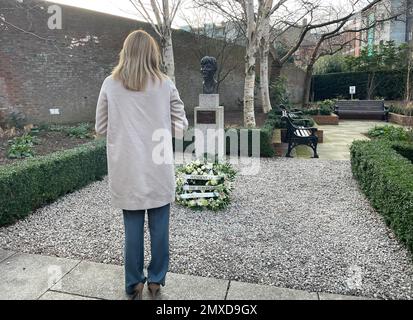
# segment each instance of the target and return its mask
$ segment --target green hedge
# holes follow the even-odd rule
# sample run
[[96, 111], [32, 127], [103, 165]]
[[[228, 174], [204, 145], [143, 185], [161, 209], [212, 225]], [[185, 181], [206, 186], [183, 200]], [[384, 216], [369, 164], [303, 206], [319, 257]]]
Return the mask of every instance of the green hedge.
[[412, 144], [404, 143], [396, 143], [394, 144], [393, 145], [393, 149], [394, 149], [400, 154], [404, 157], [408, 159], [413, 162], [413, 146]]
[[[344, 98], [350, 98], [349, 89], [350, 86], [357, 86], [355, 98], [362, 100], [367, 99], [367, 91], [368, 73], [362, 72], [347, 72], [345, 73], [333, 73], [313, 76], [312, 89], [315, 101], [319, 101], [327, 99]], [[387, 100], [398, 100], [403, 98], [405, 85], [405, 74], [399, 71], [393, 71], [391, 72], [377, 72], [375, 77], [377, 86], [375, 89], [373, 96], [381, 97]]]
[[413, 165], [411, 161], [413, 153], [413, 146], [407, 144], [395, 143], [383, 140], [375, 140], [373, 141], [358, 141], [354, 142], [351, 148], [351, 158], [352, 170], [362, 189], [369, 199], [372, 205], [384, 218], [386, 222], [392, 229], [400, 241], [406, 244], [410, 251], [413, 252]]
[[107, 169], [106, 148], [104, 140], [98, 140], [69, 150], [61, 151], [48, 155], [21, 161], [10, 165], [0, 166], [0, 225], [10, 224], [26, 216], [36, 209], [84, 186], [91, 182], [103, 178], [107, 173]]
[[[260, 157], [271, 157], [275, 156], [275, 151], [272, 142], [274, 131], [274, 127], [267, 123], [263, 127], [255, 129], [239, 128], [233, 129], [237, 131], [237, 136], [240, 137], [241, 130], [245, 130], [246, 133], [242, 133], [248, 135], [248, 150], [243, 150], [240, 142], [242, 140], [238, 138], [238, 155], [244, 155], [252, 156], [252, 150], [253, 132], [258, 130], [260, 137]], [[230, 134], [227, 132], [232, 129], [228, 129], [226, 131], [227, 135], [226, 142], [226, 154], [229, 155], [231, 154], [230, 141]]]
[[[250, 129], [242, 128], [243, 127], [225, 129], [227, 135], [226, 142], [226, 154], [229, 155], [231, 154], [230, 141], [230, 134], [227, 132], [230, 130], [237, 130], [237, 136], [240, 137], [240, 130], [248, 130], [248, 155], [251, 156], [252, 154], [252, 136], [253, 131], [259, 130], [260, 138], [260, 157], [271, 157], [275, 156], [275, 151], [272, 142], [274, 131], [276, 127], [276, 123], [271, 119], [269, 118], [264, 124], [261, 128]], [[183, 145], [184, 151], [191, 144], [195, 143], [195, 139], [193, 135], [190, 141], [184, 140]], [[238, 154], [246, 155], [247, 151], [242, 150], [241, 151], [242, 147], [240, 143], [240, 139], [238, 139]], [[173, 137], [173, 146], [174, 152], [176, 148], [176, 144], [181, 144], [183, 140], [177, 140]]]

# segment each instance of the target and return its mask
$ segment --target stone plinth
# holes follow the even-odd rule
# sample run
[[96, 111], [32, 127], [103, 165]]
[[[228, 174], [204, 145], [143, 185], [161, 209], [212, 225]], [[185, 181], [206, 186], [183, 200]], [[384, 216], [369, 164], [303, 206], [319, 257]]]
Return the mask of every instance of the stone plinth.
[[214, 108], [198, 107], [195, 108], [195, 152], [197, 157], [201, 157], [205, 154], [212, 155], [218, 155], [219, 158], [223, 158], [225, 154], [225, 143], [224, 120], [224, 106], [212, 107]]
[[206, 108], [215, 108], [219, 106], [220, 104], [219, 98], [219, 94], [200, 94], [199, 97], [199, 107]]
[[225, 143], [224, 120], [224, 107], [219, 105], [219, 94], [199, 94], [199, 106], [195, 108], [195, 153], [198, 158], [203, 157], [206, 153], [210, 156], [217, 156], [222, 159], [225, 155]]

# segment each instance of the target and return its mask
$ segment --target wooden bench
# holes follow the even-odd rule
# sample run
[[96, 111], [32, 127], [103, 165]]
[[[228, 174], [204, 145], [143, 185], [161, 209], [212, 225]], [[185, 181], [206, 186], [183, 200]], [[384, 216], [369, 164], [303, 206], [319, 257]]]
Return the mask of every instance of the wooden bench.
[[384, 106], [384, 101], [380, 100], [340, 100], [336, 102], [334, 113], [338, 115], [340, 119], [375, 119], [388, 121], [389, 110]]
[[316, 134], [317, 128], [298, 126], [294, 124], [294, 121], [299, 120], [298, 116], [302, 114], [298, 112], [289, 112], [284, 106], [280, 106], [282, 113], [282, 119], [286, 120], [287, 128], [287, 135], [288, 149], [286, 157], [292, 157], [291, 154], [292, 149], [299, 145], [306, 145], [312, 148], [314, 153], [314, 158], [318, 158], [317, 150], [318, 138]]

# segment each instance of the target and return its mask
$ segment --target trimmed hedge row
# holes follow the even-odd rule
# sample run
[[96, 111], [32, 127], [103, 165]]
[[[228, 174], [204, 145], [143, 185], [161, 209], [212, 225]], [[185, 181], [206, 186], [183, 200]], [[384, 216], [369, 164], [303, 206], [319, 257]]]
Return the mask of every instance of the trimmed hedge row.
[[[240, 137], [240, 130], [248, 130], [248, 155], [251, 156], [252, 146], [252, 141], [253, 131], [259, 130], [260, 140], [260, 157], [271, 157], [275, 156], [275, 151], [272, 142], [274, 131], [276, 127], [274, 121], [270, 119], [268, 119], [261, 128], [248, 129], [243, 127], [225, 129], [227, 135], [226, 142], [226, 154], [229, 155], [231, 154], [231, 143], [230, 145], [231, 138], [231, 134], [227, 131], [233, 130], [237, 130], [237, 136]], [[184, 140], [183, 145], [184, 150], [190, 145], [196, 141], [193, 135], [190, 141]], [[247, 152], [243, 150], [239, 138], [238, 140], [238, 154], [246, 155]], [[177, 140], [173, 137], [173, 148], [175, 151], [176, 144], [182, 144], [182, 140]]]
[[48, 155], [26, 160], [10, 165], [0, 166], [0, 225], [7, 225], [27, 216], [34, 210], [61, 197], [105, 176], [107, 171], [106, 145], [104, 140], [94, 141], [70, 150], [61, 151]]
[[408, 144], [396, 143], [383, 140], [375, 140], [371, 141], [357, 141], [352, 144], [351, 151], [351, 161], [353, 174], [357, 179], [362, 189], [369, 199], [373, 207], [380, 213], [402, 243], [406, 244], [410, 251], [413, 252], [413, 165], [411, 161], [413, 154], [413, 146]]
[[[275, 151], [272, 142], [272, 140], [275, 128], [268, 123], [266, 123], [263, 127], [255, 129], [238, 128], [234, 129], [237, 131], [237, 136], [240, 137], [241, 130], [246, 130], [244, 131], [248, 133], [242, 133], [248, 136], [248, 150], [243, 150], [241, 143], [241, 139], [238, 139], [238, 155], [244, 155], [252, 156], [252, 150], [253, 132], [258, 130], [260, 137], [260, 157], [271, 157], [275, 156]], [[230, 134], [228, 134], [226, 141], [226, 154], [229, 155], [231, 154], [230, 141]], [[228, 133], [228, 130], [235, 130], [233, 129], [229, 129], [225, 131]]]
[[400, 143], [396, 143], [398, 144], [394, 144], [393, 147], [396, 151], [404, 157], [408, 159], [413, 162], [413, 146], [412, 144]]
[[[345, 72], [343, 73], [335, 73], [318, 75], [314, 75], [312, 79], [312, 90], [314, 94], [314, 100], [319, 101], [327, 99], [333, 99], [341, 97], [348, 98], [350, 97], [349, 90], [349, 86], [357, 86], [355, 98], [363, 100], [367, 98], [367, 93], [368, 73], [364, 72]], [[405, 85], [405, 74], [399, 71], [382, 71], [375, 74], [376, 85], [373, 96], [380, 96], [387, 100], [398, 100], [403, 98]]]

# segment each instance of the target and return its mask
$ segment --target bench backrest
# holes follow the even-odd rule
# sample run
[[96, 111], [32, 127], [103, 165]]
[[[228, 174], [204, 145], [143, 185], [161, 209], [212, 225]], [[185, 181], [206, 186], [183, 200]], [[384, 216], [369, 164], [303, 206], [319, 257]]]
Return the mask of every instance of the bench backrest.
[[369, 110], [373, 111], [380, 110], [380, 111], [384, 110], [384, 101], [382, 100], [340, 100], [336, 102], [336, 109], [341, 110]]
[[290, 139], [294, 132], [297, 128], [296, 127], [293, 123], [291, 118], [287, 110], [286, 109], [282, 109], [282, 118], [285, 119], [287, 127], [287, 139]]
[[287, 110], [282, 108], [282, 118], [286, 120], [287, 128], [287, 139], [294, 134], [295, 131], [300, 129], [301, 128], [294, 124], [293, 120], [295, 120], [292, 118], [296, 116], [294, 114], [290, 114]]

